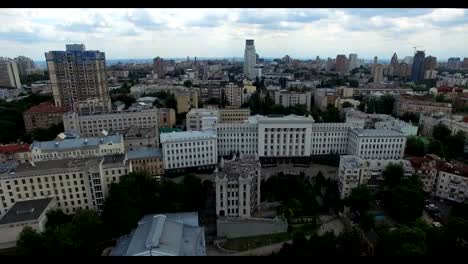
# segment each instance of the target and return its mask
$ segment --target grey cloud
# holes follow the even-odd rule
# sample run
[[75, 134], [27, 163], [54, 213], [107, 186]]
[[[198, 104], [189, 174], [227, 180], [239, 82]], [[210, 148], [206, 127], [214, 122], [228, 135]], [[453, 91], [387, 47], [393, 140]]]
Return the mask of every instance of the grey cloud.
[[71, 32], [79, 32], [90, 33], [95, 32], [102, 28], [108, 28], [111, 26], [103, 16], [99, 14], [94, 14], [88, 21], [84, 22], [74, 22], [67, 24], [57, 25], [56, 27], [61, 30]]
[[136, 11], [133, 15], [127, 14], [127, 20], [136, 26], [147, 30], [151, 30], [158, 29], [162, 28], [165, 24], [164, 22], [158, 21], [154, 21], [150, 14], [145, 10], [136, 10]]
[[[293, 9], [286, 12], [281, 12], [281, 11], [277, 13], [273, 12], [272, 13], [262, 14], [262, 10], [244, 10], [240, 12], [239, 19], [235, 22], [243, 24], [249, 24], [260, 25], [262, 29], [271, 30], [296, 30], [302, 27], [297, 23], [310, 23], [318, 21], [325, 18], [329, 17], [326, 11], [315, 9]], [[286, 26], [281, 24], [281, 21], [290, 23]]]

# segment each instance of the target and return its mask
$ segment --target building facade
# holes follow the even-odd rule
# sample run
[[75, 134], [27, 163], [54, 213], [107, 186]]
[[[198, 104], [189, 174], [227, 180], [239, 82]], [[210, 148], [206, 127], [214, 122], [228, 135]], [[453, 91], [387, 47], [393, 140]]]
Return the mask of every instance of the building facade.
[[402, 159], [403, 157], [406, 144], [406, 136], [402, 133], [397, 131], [386, 129], [362, 129], [359, 128], [355, 129], [351, 129], [348, 144], [348, 155], [355, 155], [367, 159], [393, 160]]
[[244, 63], [243, 72], [245, 76], [252, 80], [254, 80], [256, 76], [255, 68], [256, 62], [256, 53], [253, 39], [249, 39], [245, 41], [247, 42], [246, 43], [244, 55]]
[[257, 116], [258, 130], [258, 155], [261, 157], [306, 157], [311, 155], [311, 142], [307, 136], [311, 134], [314, 121], [313, 117], [304, 117], [292, 115], [284, 117], [271, 117]]
[[217, 163], [217, 138], [216, 131], [212, 130], [206, 130], [204, 131], [190, 131], [184, 132], [164, 133], [160, 135], [160, 141], [162, 145], [162, 149], [164, 161], [164, 167], [166, 171], [170, 173], [174, 172], [176, 173], [186, 169], [195, 168], [201, 170], [206, 170], [213, 169]]
[[176, 117], [175, 110], [171, 108], [158, 108], [158, 115], [159, 117], [158, 122], [159, 128], [171, 128], [175, 126], [176, 122]]
[[227, 105], [229, 105], [235, 107], [239, 107], [244, 103], [243, 96], [243, 88], [233, 84], [234, 83], [228, 83], [223, 89], [225, 98], [221, 98], [222, 100], [226, 100]]
[[22, 90], [20, 77], [18, 68], [17, 63], [13, 60], [6, 58], [0, 58], [0, 86], [4, 87], [15, 88], [21, 90], [21, 88]]
[[110, 134], [117, 135], [122, 135], [123, 137], [125, 148], [127, 150], [131, 150], [141, 148], [159, 148], [159, 131], [157, 127], [145, 128], [141, 128], [134, 126], [132, 126], [124, 130], [115, 130], [110, 132]]
[[61, 140], [49, 141], [41, 141], [43, 142], [36, 141], [31, 144], [30, 148], [32, 160], [34, 162], [51, 160], [70, 159], [96, 157], [101, 157], [106, 155], [121, 154], [125, 153], [124, 141], [122, 135], [111, 135], [113, 136], [81, 138], [73, 138]]
[[33, 60], [27, 57], [21, 56], [17, 56], [19, 57], [14, 58], [15, 63], [16, 62], [20, 76], [25, 76], [29, 75], [28, 72], [29, 71], [35, 68], [35, 64], [34, 64]]
[[136, 172], [146, 172], [152, 176], [164, 176], [164, 167], [162, 153], [159, 148], [148, 148], [140, 148], [127, 151], [127, 159], [131, 162], [132, 166], [132, 170]]
[[348, 145], [349, 135], [350, 129], [357, 128], [364, 128], [364, 122], [347, 122], [345, 123], [317, 123], [312, 125], [311, 133], [310, 137], [306, 137], [311, 140], [311, 155], [319, 155], [338, 154], [342, 155], [348, 153]]
[[71, 111], [76, 102], [92, 98], [106, 99], [110, 101], [107, 79], [105, 53], [98, 51], [87, 51], [84, 44], [72, 44], [66, 46], [66, 51], [52, 51], [45, 53], [46, 60], [54, 99], [56, 106], [64, 107]]
[[25, 126], [26, 132], [30, 132], [35, 129], [38, 128], [46, 129], [53, 125], [57, 125], [63, 123], [63, 114], [68, 111], [63, 107], [57, 107], [52, 103], [48, 102], [44, 102], [32, 107], [24, 112], [23, 113], [23, 118]]
[[441, 161], [437, 162], [438, 175], [435, 194], [438, 197], [456, 202], [461, 203], [465, 202], [468, 198], [468, 165], [455, 161], [451, 162]]
[[203, 118], [212, 117], [218, 118], [219, 116], [219, 110], [215, 109], [197, 108], [196, 109], [192, 109], [187, 113], [186, 117], [187, 127], [187, 131], [201, 131], [202, 129], [202, 124]]
[[30, 161], [31, 161], [31, 154], [29, 150], [30, 145], [28, 144], [8, 144], [6, 145], [0, 145], [0, 163], [12, 160], [17, 162], [20, 163], [26, 163]]
[[216, 125], [217, 135], [217, 147], [219, 156], [224, 156], [229, 155], [233, 153], [241, 153], [246, 154], [253, 155], [258, 153], [258, 127], [255, 116], [249, 119], [249, 120], [242, 123], [219, 123]]
[[117, 182], [121, 176], [131, 172], [131, 167], [125, 158], [125, 155], [112, 155], [99, 158], [51, 160], [22, 164], [4, 171], [0, 175], [0, 217], [17, 202], [33, 199], [50, 198], [54, 197], [57, 201], [57, 208], [61, 209], [66, 213], [73, 213], [80, 209], [94, 209], [98, 211], [102, 210], [103, 203], [112, 182]]
[[394, 111], [397, 116], [401, 116], [406, 112], [414, 113], [419, 115], [422, 114], [445, 113], [452, 113], [452, 104], [448, 103], [439, 102], [427, 101], [418, 100], [402, 96], [398, 96], [395, 101]]
[[219, 110], [219, 122], [226, 123], [236, 123], [243, 122], [249, 119], [251, 113], [250, 108], [232, 108], [228, 107]]
[[411, 74], [411, 81], [419, 81], [424, 79], [424, 75], [425, 57], [425, 52], [423, 51], [417, 51], [414, 56]]
[[132, 126], [135, 126], [141, 128], [147, 128], [158, 127], [158, 112], [156, 108], [152, 108], [148, 109], [144, 109], [132, 111], [127, 111], [113, 112], [102, 114], [81, 115], [75, 112], [69, 112], [63, 115], [63, 119], [65, 132], [77, 132], [83, 136], [99, 136], [103, 130], [107, 131], [118, 130], [124, 130]]
[[297, 105], [305, 105], [307, 111], [311, 111], [312, 92], [302, 92], [304, 93], [296, 92], [288, 92], [284, 90], [280, 90], [282, 91], [276, 91], [275, 94], [275, 104], [280, 104], [287, 108], [287, 107], [291, 107]]
[[216, 196], [216, 213], [218, 217], [232, 217], [249, 218], [254, 211], [259, 208], [260, 202], [261, 164], [256, 156], [246, 156], [240, 155], [240, 157], [234, 156], [232, 160], [226, 160], [222, 159], [219, 169], [215, 172]]
[[384, 181], [382, 174], [388, 164], [400, 164], [403, 168], [405, 177], [409, 177], [412, 176], [414, 171], [409, 161], [400, 159], [394, 160], [366, 159], [353, 155], [344, 155], [340, 157], [340, 161], [338, 171], [338, 187], [341, 199], [344, 199], [350, 195], [353, 189], [363, 185], [372, 188], [378, 187]]

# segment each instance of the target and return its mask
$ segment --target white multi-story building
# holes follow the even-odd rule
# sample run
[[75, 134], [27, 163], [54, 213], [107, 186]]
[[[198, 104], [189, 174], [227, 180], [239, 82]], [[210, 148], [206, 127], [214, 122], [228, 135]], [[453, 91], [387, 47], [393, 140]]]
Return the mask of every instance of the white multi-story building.
[[382, 173], [387, 165], [391, 164], [399, 164], [403, 166], [405, 176], [409, 177], [413, 174], [414, 170], [411, 165], [410, 161], [401, 159], [394, 160], [370, 159], [366, 159], [353, 155], [344, 155], [340, 156], [340, 160], [338, 172], [338, 186], [341, 199], [348, 197], [353, 189], [361, 185], [372, 187], [379, 186], [383, 180]]
[[312, 97], [311, 92], [290, 92], [283, 90], [279, 91], [275, 91], [275, 104], [280, 104], [284, 106], [285, 107], [289, 107], [297, 105], [305, 105], [307, 111], [311, 111], [311, 103]]
[[158, 112], [156, 108], [152, 108], [150, 109], [144, 109], [133, 111], [124, 111], [101, 114], [81, 115], [75, 112], [71, 112], [64, 114], [63, 119], [65, 132], [76, 132], [83, 136], [93, 137], [94, 136], [99, 136], [103, 130], [109, 131], [116, 130], [124, 130], [132, 126], [144, 128], [158, 127]]
[[118, 182], [120, 177], [132, 171], [131, 165], [126, 159], [125, 155], [111, 155], [98, 158], [53, 160], [25, 163], [2, 169], [0, 176], [0, 216], [18, 201], [43, 198], [54, 197], [57, 201], [57, 207], [61, 209], [66, 213], [72, 213], [79, 209], [91, 209], [102, 210], [103, 203], [112, 182]]
[[36, 141], [31, 144], [30, 149], [33, 162], [52, 160], [81, 158], [98, 157], [115, 154], [124, 154], [125, 152], [124, 140], [122, 135], [114, 135], [110, 136], [97, 137], [83, 138], [73, 138], [61, 140], [49, 141], [41, 141], [43, 142]]
[[187, 130], [188, 131], [201, 131], [202, 129], [202, 119], [205, 117], [214, 117], [219, 118], [219, 111], [216, 109], [197, 108], [193, 108], [186, 114]]
[[357, 122], [335, 123], [314, 123], [312, 126], [311, 134], [310, 138], [311, 142], [311, 155], [317, 155], [338, 154], [342, 155], [347, 154], [348, 148], [349, 131], [353, 128], [364, 128], [364, 122], [356, 121]]
[[357, 128], [350, 131], [348, 146], [348, 154], [352, 155], [356, 155], [365, 159], [399, 159], [403, 158], [406, 144], [406, 136], [402, 133], [394, 130], [384, 129], [363, 129]]
[[[225, 97], [226, 101], [227, 100], [228, 105], [233, 106], [240, 107], [244, 101], [243, 98], [243, 88], [233, 84], [234, 83], [229, 83], [223, 88]], [[221, 100], [224, 100], [224, 98], [221, 98]]]
[[260, 157], [305, 157], [311, 155], [311, 142], [310, 137], [312, 130], [312, 125], [315, 121], [311, 116], [307, 117], [292, 115], [282, 117], [271, 117], [257, 116], [258, 130], [258, 153]]
[[203, 131], [190, 131], [167, 133], [162, 133], [160, 136], [160, 140], [162, 147], [164, 162], [164, 167], [167, 172], [180, 171], [184, 169], [196, 167], [199, 169], [209, 169], [214, 168], [217, 163], [217, 136], [215, 130], [205, 130]]
[[251, 154], [257, 154], [258, 148], [258, 131], [257, 120], [255, 116], [253, 116], [243, 123], [218, 123], [216, 126], [218, 141], [217, 150], [218, 148], [218, 155], [222, 156], [229, 155], [234, 152], [236, 153]]
[[437, 178], [435, 195], [439, 197], [460, 203], [465, 202], [468, 198], [468, 165], [459, 162], [455, 162], [437, 161], [438, 178]]
[[380, 121], [375, 123], [375, 128], [378, 129], [389, 129], [401, 132], [406, 136], [413, 136], [417, 135], [418, 131], [418, 126], [413, 125], [404, 121], [397, 119], [395, 119], [391, 121]]
[[234, 217], [249, 218], [253, 212], [257, 209], [260, 203], [261, 166], [257, 156], [246, 156], [240, 155], [239, 159], [235, 155], [232, 160], [226, 160], [222, 159], [219, 170], [215, 172], [216, 194], [216, 214], [220, 217]]
[[9, 59], [0, 57], [0, 86], [7, 87], [13, 87], [19, 90], [21, 90], [21, 84], [19, 72], [17, 64], [14, 60]]

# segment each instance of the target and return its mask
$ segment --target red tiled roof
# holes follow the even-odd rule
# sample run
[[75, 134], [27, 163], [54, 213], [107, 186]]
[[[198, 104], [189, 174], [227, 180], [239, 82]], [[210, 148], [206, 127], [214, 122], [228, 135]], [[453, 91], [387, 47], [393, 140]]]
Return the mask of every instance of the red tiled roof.
[[432, 161], [433, 160], [427, 157], [410, 157], [409, 159], [411, 163], [412, 166], [416, 169], [420, 169], [423, 165], [423, 163], [427, 163]]
[[24, 112], [27, 113], [54, 113], [67, 112], [66, 108], [64, 107], [58, 107], [53, 104], [54, 103], [48, 102], [43, 102], [38, 105], [32, 107], [26, 111]]
[[10, 144], [8, 145], [0, 145], [0, 153], [12, 153], [25, 152], [29, 150], [29, 144]]
[[436, 161], [436, 166], [439, 171], [441, 171], [461, 176], [468, 177], [468, 165], [463, 163], [454, 161], [453, 162], [441, 161]]

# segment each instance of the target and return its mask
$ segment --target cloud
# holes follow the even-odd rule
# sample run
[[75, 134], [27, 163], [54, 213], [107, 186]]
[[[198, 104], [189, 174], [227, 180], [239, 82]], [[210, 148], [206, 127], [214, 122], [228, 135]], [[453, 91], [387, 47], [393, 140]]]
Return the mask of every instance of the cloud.
[[167, 24], [163, 21], [157, 18], [153, 17], [151, 13], [146, 10], [140, 9], [139, 9], [127, 14], [126, 19], [130, 22], [137, 27], [139, 27], [148, 30], [160, 29]]
[[3, 31], [5, 32], [0, 32], [0, 40], [3, 41], [7, 41], [12, 42], [10, 41], [28, 44], [40, 42], [46, 40], [40, 34], [32, 32], [18, 31]]
[[89, 48], [103, 50], [109, 56], [122, 58], [129, 57], [153, 57], [157, 55], [165, 57], [182, 56], [242, 56], [245, 38], [252, 38], [256, 40], [257, 50], [261, 56], [283, 56], [287, 53], [293, 56], [314, 56], [318, 55], [334, 57], [338, 54], [358, 53], [360, 57], [390, 57], [396, 51], [403, 56], [412, 54], [411, 45], [424, 45], [428, 53], [440, 58], [465, 56], [468, 37], [468, 15], [464, 9], [328, 9], [287, 9], [283, 8], [245, 9], [185, 9], [1, 9], [0, 46], [3, 56], [29, 55], [34, 58], [43, 59], [43, 52], [52, 49], [63, 49], [65, 44], [70, 41], [85, 43]]

